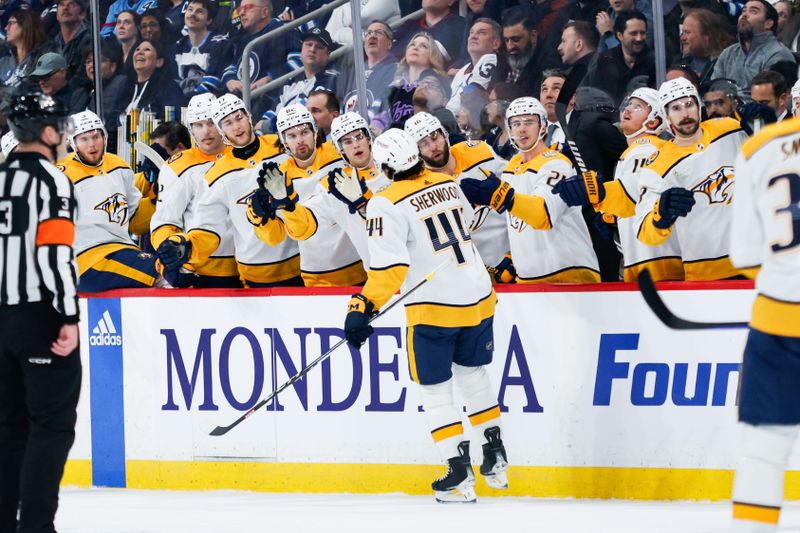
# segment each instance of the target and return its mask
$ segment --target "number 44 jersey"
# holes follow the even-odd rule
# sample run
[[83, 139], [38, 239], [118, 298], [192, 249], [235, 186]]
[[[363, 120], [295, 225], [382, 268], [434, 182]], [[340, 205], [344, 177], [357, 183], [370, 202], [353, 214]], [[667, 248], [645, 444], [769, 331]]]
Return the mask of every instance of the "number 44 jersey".
[[737, 177], [736, 194], [733, 200], [730, 256], [734, 265], [750, 276], [757, 271], [756, 286], [758, 295], [754, 303], [751, 324], [753, 328], [772, 335], [792, 337], [800, 337], [800, 119], [795, 118], [766, 127], [744, 144], [736, 162], [735, 173]]
[[370, 200], [367, 207], [367, 230], [370, 261], [368, 280], [362, 294], [380, 308], [401, 286], [406, 290], [445, 263], [431, 280], [409, 296], [405, 302], [408, 326], [421, 324], [445, 327], [463, 327], [474, 326], [493, 315], [496, 299], [491, 282], [481, 257], [473, 244], [469, 229], [473, 216], [473, 210], [459, 187], [449, 175], [424, 171], [415, 178], [393, 183]]

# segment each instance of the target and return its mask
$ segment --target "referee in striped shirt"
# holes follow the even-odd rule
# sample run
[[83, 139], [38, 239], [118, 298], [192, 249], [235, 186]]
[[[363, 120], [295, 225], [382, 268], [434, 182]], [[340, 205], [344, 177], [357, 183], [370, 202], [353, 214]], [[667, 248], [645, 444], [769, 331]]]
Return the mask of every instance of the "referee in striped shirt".
[[0, 533], [55, 532], [53, 523], [58, 503], [58, 491], [68, 453], [73, 443], [81, 376], [81, 366], [78, 345], [78, 317], [77, 284], [73, 250], [75, 203], [71, 181], [52, 164], [64, 147], [66, 109], [49, 96], [37, 93], [9, 97], [3, 110], [11, 130], [19, 141], [17, 148], [0, 167]]

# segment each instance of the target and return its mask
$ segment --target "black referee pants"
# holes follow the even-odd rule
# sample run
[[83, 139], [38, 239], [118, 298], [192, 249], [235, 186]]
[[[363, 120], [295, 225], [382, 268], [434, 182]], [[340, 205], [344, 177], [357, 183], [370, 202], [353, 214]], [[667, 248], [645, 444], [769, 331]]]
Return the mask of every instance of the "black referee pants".
[[38, 302], [0, 308], [0, 533], [47, 533], [56, 532], [53, 523], [58, 504], [59, 487], [67, 457], [75, 436], [76, 410], [81, 384], [81, 363], [78, 349], [65, 358], [50, 352], [50, 345], [57, 337], [62, 324], [59, 316], [49, 303]]

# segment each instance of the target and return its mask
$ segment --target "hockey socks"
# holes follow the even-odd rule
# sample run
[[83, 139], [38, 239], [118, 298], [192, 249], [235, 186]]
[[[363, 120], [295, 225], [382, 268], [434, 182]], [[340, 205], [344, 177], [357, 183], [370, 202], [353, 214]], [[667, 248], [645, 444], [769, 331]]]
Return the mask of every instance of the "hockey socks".
[[754, 425], [743, 423], [742, 428], [742, 449], [735, 475], [733, 494], [733, 531], [739, 533], [770, 533], [776, 531], [783, 499], [784, 473], [798, 430], [798, 426]]
[[464, 440], [464, 433], [460, 414], [454, 403], [452, 387], [453, 383], [452, 379], [435, 385], [419, 385], [425, 411], [427, 414], [432, 437], [444, 461], [459, 455], [458, 444]]

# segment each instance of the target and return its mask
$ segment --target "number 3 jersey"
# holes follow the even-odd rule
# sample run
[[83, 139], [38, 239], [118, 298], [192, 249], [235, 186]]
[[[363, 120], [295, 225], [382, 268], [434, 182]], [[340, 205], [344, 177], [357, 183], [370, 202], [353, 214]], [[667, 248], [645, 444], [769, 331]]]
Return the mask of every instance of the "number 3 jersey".
[[795, 118], [766, 127], [744, 144], [736, 163], [737, 189], [733, 204], [733, 214], [730, 245], [730, 257], [735, 266], [751, 274], [759, 267], [756, 279], [757, 296], [753, 308], [751, 326], [768, 334], [791, 337], [800, 337], [800, 119]]
[[569, 207], [550, 190], [559, 180], [575, 175], [571, 162], [560, 152], [549, 150], [540, 154], [524, 164], [519, 153], [510, 160], [502, 177], [515, 189], [515, 204], [508, 216], [508, 233], [512, 257], [517, 273], [517, 281], [523, 283], [592, 283], [600, 281], [599, 267], [580, 208]]
[[417, 178], [392, 183], [389, 187], [373, 196], [367, 206], [367, 230], [370, 261], [368, 280], [362, 293], [380, 309], [401, 286], [405, 291], [441, 266], [432, 279], [410, 295], [405, 301], [408, 326], [423, 324], [444, 327], [467, 327], [476, 325], [494, 314], [496, 297], [482, 259], [474, 245], [468, 229], [473, 217], [472, 209], [458, 185], [448, 175], [423, 171]]

